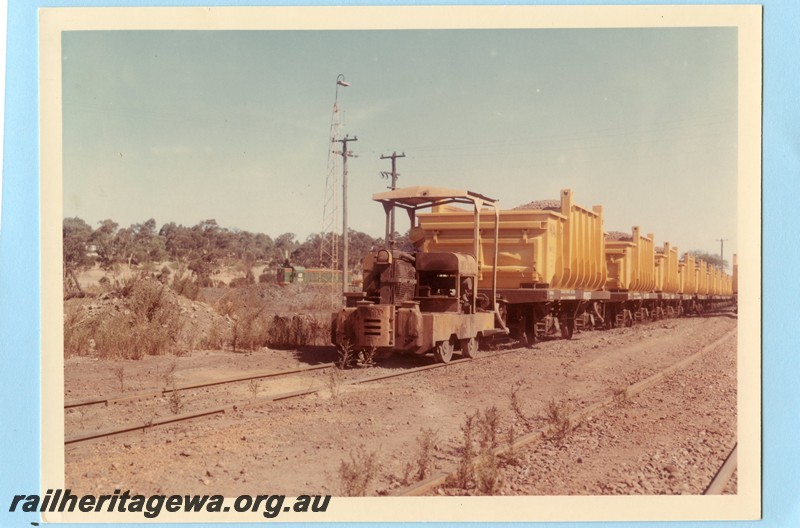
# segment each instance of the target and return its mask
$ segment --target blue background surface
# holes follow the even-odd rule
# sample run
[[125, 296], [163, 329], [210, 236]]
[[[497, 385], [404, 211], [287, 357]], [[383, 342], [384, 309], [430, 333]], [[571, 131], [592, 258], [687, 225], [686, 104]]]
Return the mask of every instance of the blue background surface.
[[[183, 2], [179, 1], [121, 2], [52, 2], [9, 0], [2, 211], [0, 239], [0, 357], [3, 370], [0, 392], [0, 526], [30, 526], [29, 522], [39, 522], [38, 514], [9, 513], [6, 508], [15, 493], [36, 493], [39, 488], [40, 387], [38, 117], [37, 64], [37, 11], [38, 7], [180, 5], [290, 5], [273, 2]], [[800, 196], [800, 17], [800, 3], [789, 0], [764, 1], [763, 28], [764, 77], [763, 104], [763, 522], [735, 523], [739, 526], [800, 527], [800, 466], [796, 440], [800, 422], [800, 395], [798, 347], [792, 314], [798, 298], [798, 277], [792, 272], [794, 264], [800, 261], [797, 243], [798, 218], [797, 201]], [[589, 526], [698, 526], [704, 523], [593, 523]], [[306, 2], [302, 5], [398, 5], [394, 2]], [[601, 5], [608, 2], [553, 1], [549, 4]], [[541, 523], [547, 526], [567, 526], [571, 523]], [[538, 2], [508, 2], [503, 4], [538, 4]], [[675, 0], [656, 4], [686, 4]], [[456, 2], [475, 5], [495, 2]], [[617, 0], [614, 4], [640, 4]], [[733, 1], [707, 3], [742, 4]], [[425, 2], [433, 4], [449, 4], [455, 2]], [[404, 5], [426, 5], [408, 1]]]

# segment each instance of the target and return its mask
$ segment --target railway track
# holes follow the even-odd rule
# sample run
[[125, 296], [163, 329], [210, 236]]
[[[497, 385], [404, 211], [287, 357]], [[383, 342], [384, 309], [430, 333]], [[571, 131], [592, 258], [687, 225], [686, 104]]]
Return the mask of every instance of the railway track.
[[224, 378], [207, 382], [184, 385], [171, 388], [164, 388], [156, 390], [114, 395], [102, 398], [74, 400], [65, 402], [64, 409], [69, 409], [97, 405], [109, 405], [138, 400], [159, 397], [175, 392], [210, 387], [258, 379], [277, 377], [306, 372], [327, 369], [334, 367], [336, 363], [324, 363], [326, 364], [315, 365], [288, 370], [276, 371], [264, 371], [236, 377]]
[[[99, 405], [110, 405], [164, 396], [176, 392], [210, 387], [236, 383], [245, 381], [285, 376], [300, 373], [328, 369], [334, 367], [337, 363], [331, 362], [294, 369], [277, 371], [273, 370], [251, 373], [245, 376], [239, 376], [219, 379], [206, 382], [188, 384], [170, 388], [166, 387], [157, 389], [124, 394], [119, 394], [98, 398], [75, 399], [66, 401], [64, 405], [64, 410]], [[699, 317], [713, 317], [722, 316], [736, 319], [737, 315], [728, 311], [708, 312]], [[584, 330], [577, 333], [586, 332]]]
[[[639, 393], [652, 386], [674, 372], [687, 366], [713, 350], [722, 343], [736, 334], [736, 329], [730, 331], [695, 353], [648, 377], [627, 387], [625, 393], [629, 396]], [[444, 484], [450, 478], [454, 477], [459, 469], [439, 472], [422, 481], [395, 491], [392, 495], [397, 496], [421, 496], [431, 493]], [[732, 451], [704, 494], [721, 493], [736, 468], [736, 446]], [[496, 448], [492, 451], [495, 456], [500, 456], [512, 451], [529, 446], [543, 439], [546, 433], [545, 429], [541, 428], [519, 437], [513, 444]], [[615, 403], [616, 399], [612, 396], [592, 404], [569, 415], [568, 419], [571, 423], [575, 423]]]
[[[242, 410], [268, 405], [276, 402], [305, 396], [325, 391], [328, 388], [319, 386], [297, 391], [292, 391], [264, 397], [248, 402], [222, 405], [156, 419], [150, 421], [73, 435], [65, 438], [64, 444], [69, 445], [137, 432], [143, 432], [155, 427]], [[475, 358], [465, 358], [454, 360], [448, 363], [436, 363], [419, 367], [343, 382], [341, 386], [354, 386], [412, 374], [433, 369], [454, 367], [467, 363], [523, 351], [525, 349], [510, 349], [481, 355]], [[152, 396], [160, 396], [172, 391], [163, 390], [161, 391], [152, 391], [143, 396], [139, 394], [116, 398], [107, 398], [88, 401], [84, 405], [93, 405], [108, 402], [113, 403], [141, 399]], [[174, 389], [181, 390], [268, 377], [263, 375], [249, 375], [249, 376], [186, 386]], [[285, 375], [334, 367], [333, 363], [286, 371], [279, 371], [269, 375]]]
[[723, 493], [727, 485], [737, 468], [737, 459], [738, 443], [735, 443], [722, 465], [704, 492], [704, 495], [717, 495]]
[[[65, 437], [65, 445], [79, 444], [84, 442], [149, 430], [156, 427], [258, 407], [289, 399], [298, 398], [328, 390], [323, 386], [313, 386], [306, 389], [286, 392], [263, 397], [244, 402], [240, 401], [157, 418], [137, 423], [121, 425], [116, 427], [75, 434]], [[264, 371], [236, 377], [226, 378], [200, 383], [193, 383], [172, 388], [165, 388], [128, 394], [119, 394], [101, 398], [67, 401], [64, 406], [65, 410], [102, 405], [107, 406], [165, 396], [175, 392], [218, 386], [257, 379], [286, 376], [329, 369], [335, 367], [335, 363], [326, 363], [291, 370], [271, 371]], [[466, 358], [454, 360], [447, 364], [437, 363], [343, 382], [342, 387], [364, 384], [438, 368], [446, 368], [477, 360], [481, 360], [526, 350], [522, 347], [490, 353], [485, 353], [473, 359]], [[666, 371], [647, 379], [654, 383], [663, 376]], [[702, 353], [702, 351], [688, 358], [684, 362], [692, 360]], [[595, 411], [595, 406], [584, 411], [588, 413]], [[670, 368], [680, 368], [682, 361]]]

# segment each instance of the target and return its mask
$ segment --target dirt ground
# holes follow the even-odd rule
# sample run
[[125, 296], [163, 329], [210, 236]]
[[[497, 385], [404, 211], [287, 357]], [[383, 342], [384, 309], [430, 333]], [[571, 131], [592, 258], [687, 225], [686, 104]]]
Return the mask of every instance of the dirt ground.
[[[547, 409], [579, 409], [610, 396], [697, 351], [736, 328], [736, 320], [727, 316], [665, 320], [629, 328], [575, 334], [575, 339], [547, 341], [500, 356], [351, 387], [346, 381], [402, 370], [432, 362], [429, 358], [391, 360], [370, 368], [344, 371], [330, 369], [260, 380], [256, 386], [247, 382], [181, 393], [180, 412], [315, 387], [324, 389], [316, 394], [130, 434], [66, 446], [66, 485], [76, 493], [102, 493], [119, 488], [139, 493], [302, 494], [343, 494], [348, 484], [340, 471], [352, 463], [358, 473], [371, 476], [365, 494], [388, 495], [413, 482], [422, 461], [430, 461], [430, 470], [455, 470], [462, 456], [466, 416], [495, 407], [499, 415], [493, 431], [500, 446], [512, 431], [517, 436], [547, 424]], [[705, 356], [638, 395], [620, 399], [613, 406], [576, 425], [562, 436], [531, 445], [498, 465], [491, 495], [607, 494], [701, 494], [736, 440], [736, 334]], [[184, 357], [149, 357], [135, 361], [68, 358], [65, 364], [65, 400], [126, 393], [264, 370], [288, 369], [331, 361], [336, 357], [333, 348], [309, 347], [299, 350], [260, 350], [250, 353], [203, 351]], [[165, 397], [65, 411], [66, 435], [172, 415], [175, 402]], [[476, 486], [442, 489], [433, 493], [480, 493]], [[517, 412], [512, 411], [512, 390], [516, 390]], [[727, 490], [735, 494], [735, 479]]]

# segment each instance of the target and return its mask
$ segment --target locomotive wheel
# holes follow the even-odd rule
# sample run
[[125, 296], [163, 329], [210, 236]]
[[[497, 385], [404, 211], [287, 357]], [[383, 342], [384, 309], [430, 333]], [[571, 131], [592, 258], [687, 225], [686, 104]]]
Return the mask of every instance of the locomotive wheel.
[[438, 343], [434, 349], [434, 357], [438, 363], [448, 363], [451, 361], [453, 354], [453, 345], [451, 340], [446, 340]]
[[460, 340], [460, 344], [461, 352], [462, 356], [466, 358], [473, 358], [477, 356], [479, 348], [477, 339], [473, 338], [469, 338]]

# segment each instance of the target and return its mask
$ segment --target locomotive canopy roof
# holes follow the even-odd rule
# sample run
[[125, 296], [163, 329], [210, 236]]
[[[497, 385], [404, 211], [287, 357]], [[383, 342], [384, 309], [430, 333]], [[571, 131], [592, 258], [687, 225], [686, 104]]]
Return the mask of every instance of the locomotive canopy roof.
[[[486, 206], [493, 208], [494, 224], [494, 240], [493, 263], [497, 262], [498, 255], [499, 225], [500, 212], [497, 200], [468, 190], [454, 189], [426, 186], [413, 186], [373, 195], [373, 200], [381, 203], [386, 213], [386, 242], [390, 240], [392, 235], [393, 221], [391, 214], [394, 207], [405, 208], [410, 220], [412, 229], [416, 224], [416, 212], [420, 209], [430, 208], [434, 206], [455, 203], [472, 205], [474, 209], [475, 223], [475, 234], [473, 242], [473, 255], [479, 255], [480, 236], [478, 228], [480, 221], [481, 210]], [[491, 301], [492, 305], [496, 310], [497, 266], [492, 265], [492, 292]], [[467, 262], [457, 259], [455, 263], [449, 262], [458, 270], [466, 274], [471, 271]], [[472, 306], [476, 310], [477, 300], [477, 289], [473, 289]], [[477, 276], [477, 263], [474, 271]]]
[[413, 186], [373, 195], [373, 200], [386, 204], [390, 204], [407, 209], [414, 210], [450, 203], [458, 203], [474, 205], [480, 208], [485, 205], [496, 206], [497, 200], [471, 191], [427, 186]]

